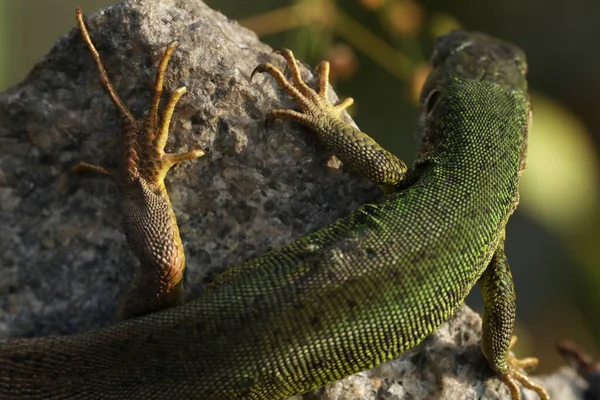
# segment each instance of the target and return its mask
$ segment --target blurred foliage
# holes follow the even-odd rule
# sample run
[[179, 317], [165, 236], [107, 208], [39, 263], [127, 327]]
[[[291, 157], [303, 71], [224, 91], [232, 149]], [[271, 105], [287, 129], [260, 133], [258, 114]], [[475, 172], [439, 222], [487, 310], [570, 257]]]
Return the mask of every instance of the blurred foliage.
[[[486, 2], [462, 0], [207, 0], [208, 4], [252, 30], [273, 47], [287, 47], [293, 50], [297, 58], [314, 66], [322, 59], [330, 60], [332, 81], [339, 96], [352, 95], [357, 101], [350, 111], [360, 127], [407, 162], [414, 159], [414, 133], [418, 114], [417, 99], [420, 88], [429, 70], [428, 59], [436, 36], [461, 27], [485, 31], [523, 46], [529, 58], [534, 114], [533, 128], [530, 137], [528, 165], [521, 187], [521, 206], [507, 227], [507, 250], [518, 294], [518, 316], [519, 352], [541, 356], [540, 372], [549, 372], [561, 362], [554, 349], [555, 342], [568, 337], [578, 341], [591, 352], [599, 356], [600, 324], [594, 317], [600, 313], [600, 219], [598, 206], [600, 198], [600, 114], [598, 110], [600, 87], [600, 57], [588, 51], [593, 47], [594, 28], [600, 9], [588, 0], [573, 0], [567, 4], [558, 0], [493, 0]], [[22, 79], [35, 60], [51, 47], [53, 38], [74, 26], [73, 9], [80, 4], [75, 0], [0, 0], [0, 54], [15, 55], [2, 60], [9, 83]], [[109, 0], [88, 0], [84, 6], [89, 15], [96, 8], [114, 2]], [[476, 292], [466, 302], [482, 311], [481, 300]], [[0, 68], [0, 89], [8, 85]]]
[[[5, 88], [8, 84], [8, 80], [6, 70], [6, 65], [3, 61], [4, 57], [0, 57], [0, 88]], [[7, 54], [6, 52], [1, 50], [7, 49], [8, 46], [5, 42], [7, 35], [6, 29], [0, 29], [0, 54]], [[8, 14], [5, 12], [5, 4], [0, 1], [0, 27], [4, 27], [7, 26], [6, 18]]]
[[535, 93], [532, 100], [535, 106], [534, 121], [530, 134], [528, 154], [528, 167], [521, 184], [522, 207], [534, 218], [555, 234], [565, 237], [588, 231], [598, 224], [597, 215], [597, 207], [600, 197], [600, 174], [597, 154], [590, 136], [585, 127], [573, 114], [565, 109], [558, 103], [540, 94]]

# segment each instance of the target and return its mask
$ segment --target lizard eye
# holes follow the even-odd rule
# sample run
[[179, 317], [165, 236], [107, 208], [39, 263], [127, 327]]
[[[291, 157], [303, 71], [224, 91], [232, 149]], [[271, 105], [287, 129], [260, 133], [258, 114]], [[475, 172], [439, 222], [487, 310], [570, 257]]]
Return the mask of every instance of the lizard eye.
[[435, 106], [438, 102], [441, 96], [441, 94], [437, 89], [433, 89], [428, 95], [424, 103], [424, 111], [428, 114], [430, 114]]

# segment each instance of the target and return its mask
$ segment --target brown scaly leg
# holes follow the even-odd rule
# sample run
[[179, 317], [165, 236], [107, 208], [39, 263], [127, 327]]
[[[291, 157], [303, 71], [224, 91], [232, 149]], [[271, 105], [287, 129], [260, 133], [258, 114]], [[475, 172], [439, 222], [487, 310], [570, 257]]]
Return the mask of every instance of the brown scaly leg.
[[516, 342], [516, 337], [512, 335], [513, 331], [516, 312], [516, 297], [510, 269], [504, 251], [503, 243], [500, 243], [487, 267], [478, 281], [481, 291], [485, 306], [482, 324], [482, 350], [490, 366], [508, 387], [511, 393], [512, 400], [521, 400], [520, 384], [536, 392], [541, 400], [549, 400], [549, 396], [546, 390], [539, 384], [533, 381], [523, 369], [536, 367], [539, 361], [535, 358], [516, 359], [509, 351]]
[[278, 68], [269, 63], [259, 64], [251, 74], [251, 79], [258, 73], [267, 73], [275, 79], [281, 88], [289, 94], [300, 107], [301, 111], [277, 109], [271, 111], [267, 118], [271, 119], [284, 118], [293, 120], [311, 129], [324, 144], [348, 167], [353, 171], [371, 180], [377, 184], [385, 191], [391, 191], [404, 180], [407, 170], [406, 164], [383, 148], [370, 137], [342, 119], [342, 112], [353, 103], [353, 99], [349, 98], [337, 105], [332, 104], [328, 98], [329, 65], [326, 61], [318, 65], [319, 83], [318, 92], [309, 87], [302, 79], [296, 60], [290, 50], [285, 49], [276, 51], [285, 58], [291, 74], [291, 82], [289, 82]]
[[78, 8], [75, 14], [83, 38], [99, 70], [100, 83], [113, 102], [121, 122], [124, 151], [123, 164], [114, 172], [103, 167], [82, 162], [74, 167], [75, 172], [95, 172], [109, 176], [116, 182], [120, 199], [122, 224], [129, 245], [140, 261], [140, 266], [131, 281], [118, 312], [120, 318], [129, 318], [177, 305], [182, 301], [183, 281], [185, 258], [176, 220], [164, 183], [165, 176], [169, 169], [178, 162], [198, 158], [204, 154], [201, 149], [177, 154], [164, 153], [164, 148], [167, 141], [171, 119], [177, 102], [186, 91], [185, 87], [180, 87], [173, 92], [159, 122], [158, 111], [163, 85], [163, 79], [170, 57], [179, 42], [174, 41], [169, 44], [158, 67], [154, 87], [154, 94], [145, 120], [139, 124], [116, 93], [87, 30], [82, 11]]

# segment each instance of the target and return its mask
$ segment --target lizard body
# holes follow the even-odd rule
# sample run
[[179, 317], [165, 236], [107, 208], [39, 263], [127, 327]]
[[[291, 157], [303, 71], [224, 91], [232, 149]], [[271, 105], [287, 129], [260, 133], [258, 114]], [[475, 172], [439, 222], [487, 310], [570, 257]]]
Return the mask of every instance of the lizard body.
[[253, 72], [268, 72], [297, 101], [302, 111], [273, 110], [270, 118], [288, 118], [309, 126], [349, 168], [375, 181], [385, 192], [380, 199], [301, 239], [234, 268], [219, 276], [198, 299], [179, 305], [184, 260], [177, 225], [163, 181], [168, 168], [176, 162], [201, 156], [199, 150], [173, 156], [163, 152], [173, 107], [184, 90], [175, 91], [165, 109], [159, 129], [157, 111], [166, 63], [176, 44], [169, 45], [158, 70], [153, 101], [145, 122], [137, 123], [113, 90], [78, 10], [78, 19], [85, 39], [101, 71], [101, 82], [117, 107], [124, 128], [125, 162], [118, 172], [83, 163], [77, 170], [93, 170], [113, 177], [119, 188], [124, 228], [129, 243], [140, 260], [140, 271], [126, 296], [120, 322], [106, 328], [72, 336], [10, 340], [0, 344], [0, 399], [151, 399], [174, 398], [223, 399], [284, 399], [380, 364], [417, 345], [455, 312], [473, 286], [479, 281], [486, 304], [482, 349], [491, 366], [510, 388], [514, 400], [520, 398], [517, 381], [537, 391], [541, 398], [547, 398], [546, 391], [527, 377], [521, 369], [536, 363], [531, 359], [520, 361], [509, 355], [514, 319], [514, 289], [503, 250], [504, 228], [518, 201], [518, 179], [524, 166], [530, 109], [526, 88], [524, 55], [515, 47], [480, 34], [454, 32], [438, 41], [432, 71], [422, 93], [421, 149], [414, 167], [410, 169], [366, 135], [340, 119], [350, 100], [335, 106], [327, 101], [328, 64], [321, 64], [319, 92], [312, 91], [302, 80], [291, 51], [282, 51], [293, 76], [291, 84], [272, 64], [262, 64]]

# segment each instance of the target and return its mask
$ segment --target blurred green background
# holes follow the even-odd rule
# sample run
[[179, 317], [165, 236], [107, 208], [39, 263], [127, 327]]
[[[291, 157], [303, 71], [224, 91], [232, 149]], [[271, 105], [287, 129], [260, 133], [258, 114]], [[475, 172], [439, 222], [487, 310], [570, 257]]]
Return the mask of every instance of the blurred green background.
[[[521, 337], [517, 351], [524, 355], [537, 355], [541, 360], [539, 372], [549, 372], [562, 363], [555, 350], [556, 341], [567, 338], [575, 339], [595, 356], [600, 356], [600, 212], [600, 167], [600, 52], [597, 44], [600, 37], [600, 2], [589, 0], [487, 0], [219, 0], [209, 0], [209, 5], [257, 32], [262, 39], [274, 47], [290, 47], [298, 58], [313, 65], [324, 58], [332, 63], [333, 83], [340, 97], [353, 96], [356, 102], [351, 112], [361, 128], [406, 161], [413, 161], [415, 151], [415, 129], [418, 112], [416, 97], [428, 70], [427, 62], [436, 36], [459, 27], [486, 32], [517, 44], [527, 52], [529, 63], [529, 79], [534, 105], [534, 121], [530, 139], [529, 164], [521, 185], [521, 206], [508, 225], [506, 248], [513, 272], [518, 298], [517, 334]], [[103, 0], [0, 0], [0, 91], [22, 80], [37, 60], [50, 49], [56, 40], [74, 26], [74, 8], [81, 5], [88, 14], [117, 1]], [[466, 302], [481, 312], [483, 306], [477, 289]]]

